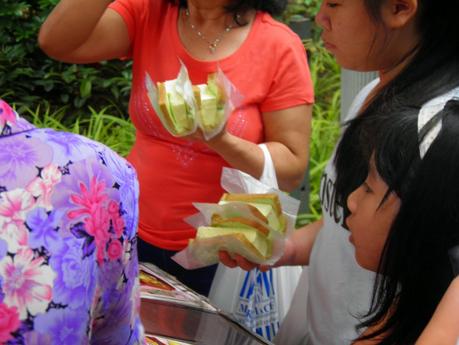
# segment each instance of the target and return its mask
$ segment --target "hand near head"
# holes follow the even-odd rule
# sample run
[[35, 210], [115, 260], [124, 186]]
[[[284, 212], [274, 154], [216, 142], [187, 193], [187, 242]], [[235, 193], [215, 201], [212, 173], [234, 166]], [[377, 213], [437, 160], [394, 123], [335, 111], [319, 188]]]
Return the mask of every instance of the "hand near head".
[[271, 268], [285, 265], [289, 265], [294, 264], [293, 260], [295, 248], [294, 249], [294, 244], [290, 239], [286, 239], [284, 249], [284, 253], [277, 262], [273, 265], [266, 265], [254, 263], [248, 260], [242, 256], [237, 254], [231, 255], [226, 251], [219, 251], [219, 257], [220, 261], [226, 266], [232, 268], [239, 267], [247, 271], [257, 268], [261, 271], [266, 271]]

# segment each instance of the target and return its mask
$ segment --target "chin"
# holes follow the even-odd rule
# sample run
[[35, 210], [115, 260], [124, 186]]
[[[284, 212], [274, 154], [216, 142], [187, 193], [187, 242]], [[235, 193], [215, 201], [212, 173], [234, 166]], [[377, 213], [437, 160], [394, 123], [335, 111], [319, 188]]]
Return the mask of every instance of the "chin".
[[376, 272], [377, 270], [377, 265], [371, 262], [367, 262], [369, 261], [358, 257], [357, 253], [356, 252], [355, 258], [357, 262], [360, 267], [369, 271]]
[[375, 69], [365, 65], [365, 62], [358, 63], [358, 61], [357, 60], [353, 60], [349, 61], [349, 60], [342, 59], [335, 55], [335, 58], [341, 68], [357, 72], [371, 72], [375, 71]]

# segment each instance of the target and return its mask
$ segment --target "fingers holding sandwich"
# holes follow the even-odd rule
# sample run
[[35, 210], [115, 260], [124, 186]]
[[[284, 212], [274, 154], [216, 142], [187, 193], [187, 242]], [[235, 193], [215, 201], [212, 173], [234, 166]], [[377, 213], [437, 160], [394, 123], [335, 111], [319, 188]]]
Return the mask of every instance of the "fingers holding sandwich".
[[242, 256], [238, 254], [234, 254], [233, 257], [226, 251], [219, 251], [219, 258], [222, 263], [226, 266], [230, 267], [231, 268], [239, 267], [243, 269], [244, 270], [248, 271], [252, 270], [256, 268], [260, 269], [261, 271], [265, 271], [272, 267], [267, 265], [262, 265], [254, 263], [248, 260]]
[[294, 259], [295, 247], [293, 243], [289, 238], [285, 240], [284, 252], [278, 261], [273, 265], [263, 265], [254, 263], [248, 260], [239, 254], [235, 254], [232, 256], [226, 251], [222, 251], [222, 250], [218, 252], [220, 262], [226, 266], [232, 268], [239, 267], [244, 270], [249, 271], [257, 268], [261, 271], [266, 271], [271, 268], [287, 265], [291, 265], [294, 264]]

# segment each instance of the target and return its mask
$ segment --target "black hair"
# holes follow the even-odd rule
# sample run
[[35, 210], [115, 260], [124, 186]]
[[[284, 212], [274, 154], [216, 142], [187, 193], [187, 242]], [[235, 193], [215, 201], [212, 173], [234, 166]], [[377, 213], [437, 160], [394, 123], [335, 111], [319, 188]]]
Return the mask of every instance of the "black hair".
[[388, 193], [395, 192], [401, 201], [400, 210], [391, 227], [380, 261], [370, 310], [360, 327], [375, 326], [377, 330], [359, 339], [368, 339], [382, 335], [381, 345], [392, 344], [414, 344], [432, 316], [437, 305], [454, 277], [448, 254], [449, 249], [459, 244], [459, 139], [459, 100], [451, 100], [437, 116], [441, 118], [442, 129], [422, 160], [420, 157], [417, 122], [418, 118], [418, 109], [405, 108], [396, 116], [380, 113], [370, 118], [358, 117], [349, 124], [348, 130], [354, 133], [358, 149], [359, 158], [367, 168], [372, 157], [379, 174], [388, 186]]
[[[459, 25], [456, 17], [459, 10], [459, 0], [445, 0], [440, 2], [436, 0], [418, 0], [418, 11], [416, 15], [416, 21], [420, 37], [417, 49], [409, 64], [392, 80], [380, 89], [359, 115], [363, 117], [371, 116], [380, 112], [387, 114], [398, 114], [403, 106], [419, 110], [424, 103], [437, 96], [442, 94], [459, 85], [459, 31]], [[338, 147], [335, 162], [337, 173], [337, 203], [342, 205], [346, 209], [346, 196], [362, 183], [365, 176], [365, 167], [356, 160], [350, 168], [348, 162], [339, 159], [344, 150], [351, 150], [355, 141], [351, 132], [345, 131]], [[368, 13], [373, 19], [375, 23], [381, 23], [381, 7], [385, 0], [364, 0]]]
[[[345, 214], [349, 213], [346, 203], [348, 195], [365, 181], [368, 171], [368, 163], [372, 153], [376, 153], [375, 159], [378, 171], [388, 185], [402, 200], [402, 206], [390, 232], [379, 266], [377, 279], [374, 286], [372, 306], [360, 326], [380, 326], [379, 330], [360, 338], [367, 339], [383, 334], [380, 344], [409, 344], [414, 343], [453, 276], [448, 262], [445, 238], [452, 239], [453, 232], [459, 232], [458, 213], [459, 190], [450, 185], [459, 174], [459, 141], [459, 123], [457, 102], [444, 111], [443, 131], [422, 161], [419, 156], [417, 121], [419, 110], [425, 102], [459, 86], [459, 26], [456, 18], [459, 7], [458, 0], [418, 0], [418, 8], [415, 20], [420, 38], [412, 59], [400, 73], [377, 92], [356, 119], [347, 124], [337, 149], [334, 162], [337, 173], [336, 186], [336, 202], [344, 208]], [[376, 24], [381, 22], [380, 8], [385, 0], [364, 0], [368, 12]]]
[[[243, 14], [250, 10], [257, 10], [269, 13], [270, 15], [275, 16], [280, 15], [286, 8], [287, 4], [287, 0], [232, 0], [225, 8], [228, 13], [232, 13], [236, 22], [241, 25], [244, 25], [236, 20], [236, 14]], [[179, 6], [185, 8], [187, 7], [187, 0], [167, 0], [171, 3]]]
[[[459, 2], [455, 0], [445, 0], [440, 2], [436, 0], [418, 0], [418, 7], [415, 21], [420, 40], [413, 59], [403, 71], [380, 91], [366, 111], [368, 113], [383, 106], [387, 107], [393, 104], [402, 104], [419, 107], [430, 99], [447, 91], [453, 87], [459, 85], [459, 42], [457, 38], [459, 34], [459, 26], [457, 22], [457, 14], [459, 10]], [[382, 24], [381, 7], [388, 0], [364, 0], [367, 11], [376, 23]]]

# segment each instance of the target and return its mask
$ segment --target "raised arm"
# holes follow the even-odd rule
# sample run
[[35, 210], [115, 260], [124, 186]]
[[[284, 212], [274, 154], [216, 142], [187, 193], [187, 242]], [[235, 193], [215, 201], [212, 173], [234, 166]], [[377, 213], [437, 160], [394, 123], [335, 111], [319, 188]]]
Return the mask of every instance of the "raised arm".
[[61, 0], [50, 14], [41, 27], [38, 40], [41, 48], [47, 55], [61, 61], [75, 63], [91, 63], [125, 56], [129, 52], [130, 41], [127, 28], [121, 16], [116, 12], [108, 8], [111, 0]]

